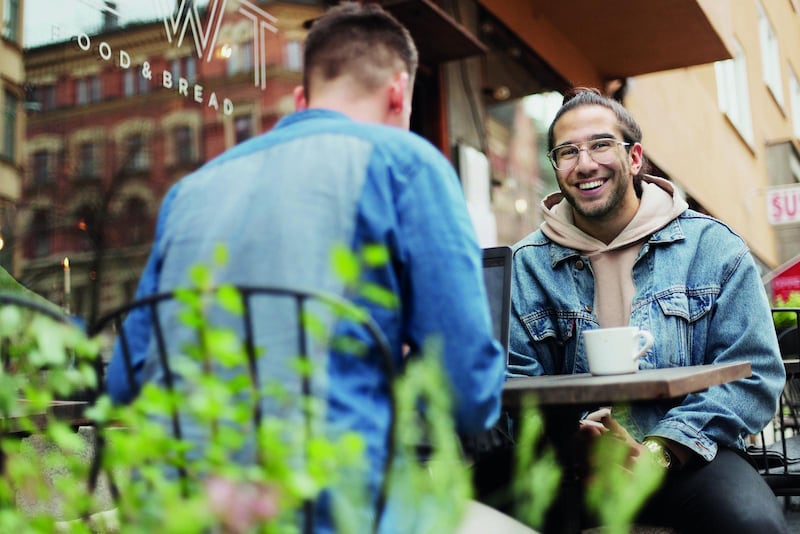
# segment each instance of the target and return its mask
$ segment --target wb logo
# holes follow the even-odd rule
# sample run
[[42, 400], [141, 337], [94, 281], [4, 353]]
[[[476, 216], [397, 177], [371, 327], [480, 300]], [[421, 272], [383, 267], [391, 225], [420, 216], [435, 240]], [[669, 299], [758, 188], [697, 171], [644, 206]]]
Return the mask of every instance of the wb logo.
[[[213, 58], [220, 30], [229, 0], [210, 0], [206, 10], [207, 20], [203, 23], [198, 9], [193, 0], [181, 0], [171, 14], [163, 16], [168, 41], [178, 47], [182, 46], [188, 32], [193, 40], [198, 58], [203, 59], [208, 62]], [[238, 12], [253, 22], [253, 41], [252, 45], [254, 76], [254, 85], [262, 89], [266, 88], [266, 38], [267, 32], [277, 33], [276, 18], [247, 0], [230, 0], [239, 4]], [[174, 1], [157, 0], [162, 13], [168, 13]]]

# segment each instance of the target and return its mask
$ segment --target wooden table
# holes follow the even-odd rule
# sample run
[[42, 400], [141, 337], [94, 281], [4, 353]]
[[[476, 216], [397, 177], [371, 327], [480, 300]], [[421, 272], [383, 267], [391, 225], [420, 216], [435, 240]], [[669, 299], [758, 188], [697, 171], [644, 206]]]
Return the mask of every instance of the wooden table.
[[55, 420], [65, 422], [74, 427], [89, 424], [89, 420], [85, 417], [84, 412], [89, 403], [85, 401], [59, 400], [52, 401], [46, 411], [31, 413], [23, 407], [28, 401], [20, 399], [18, 402], [21, 409], [19, 415], [14, 415], [2, 421], [5, 426], [3, 430], [4, 433], [13, 435], [20, 434], [27, 434], [27, 427], [21, 424], [24, 420], [31, 421], [37, 428], [41, 429], [45, 427], [48, 421]]
[[680, 397], [689, 393], [701, 391], [709, 387], [751, 376], [751, 367], [749, 362], [737, 362], [725, 364], [692, 366], [644, 370], [626, 375], [596, 376], [588, 374], [562, 375], [553, 375], [508, 379], [503, 388], [503, 403], [510, 407], [519, 406], [520, 400], [526, 396], [534, 396], [539, 406], [578, 405], [585, 405], [655, 400]]
[[631, 374], [607, 376], [593, 376], [589, 374], [563, 375], [554, 375], [509, 379], [503, 387], [503, 404], [512, 414], [519, 410], [523, 398], [532, 397], [541, 409], [545, 422], [545, 431], [563, 470], [561, 487], [558, 495], [547, 516], [544, 532], [580, 532], [581, 528], [579, 511], [583, 498], [582, 482], [578, 477], [578, 457], [575, 440], [579, 417], [586, 410], [605, 405], [628, 403], [657, 402], [667, 399], [679, 399], [687, 394], [702, 391], [711, 387], [751, 376], [751, 367], [749, 361], [715, 365], [706, 365], [644, 370]]

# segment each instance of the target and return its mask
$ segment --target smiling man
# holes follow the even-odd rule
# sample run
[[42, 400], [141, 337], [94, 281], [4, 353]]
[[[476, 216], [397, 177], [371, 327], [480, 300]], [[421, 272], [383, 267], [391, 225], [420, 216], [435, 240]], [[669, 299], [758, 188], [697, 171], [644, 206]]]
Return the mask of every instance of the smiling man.
[[588, 436], [611, 431], [630, 444], [630, 462], [652, 458], [668, 471], [663, 487], [649, 500], [638, 521], [677, 528], [682, 532], [784, 532], [788, 530], [777, 500], [743, 453], [746, 436], [759, 432], [773, 417], [785, 377], [766, 295], [751, 253], [743, 240], [722, 222], [691, 210], [670, 181], [645, 174], [641, 130], [624, 106], [594, 90], [578, 89], [566, 97], [549, 130], [549, 155], [561, 190], [542, 201], [543, 225], [515, 246], [509, 373], [516, 376], [589, 372], [581, 332], [601, 327], [634, 326], [653, 332], [655, 344], [640, 360], [641, 369], [750, 361], [752, 377], [678, 399], [599, 411], [581, 428]]

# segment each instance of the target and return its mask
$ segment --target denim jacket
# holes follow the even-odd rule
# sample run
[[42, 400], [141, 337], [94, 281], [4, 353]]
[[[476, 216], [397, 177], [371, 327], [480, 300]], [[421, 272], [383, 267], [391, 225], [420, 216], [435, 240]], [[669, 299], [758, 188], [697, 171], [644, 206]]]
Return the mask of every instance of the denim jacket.
[[[750, 361], [753, 376], [677, 399], [615, 408], [615, 415], [637, 441], [646, 436], [660, 436], [681, 443], [707, 460], [714, 459], [718, 445], [744, 449], [746, 436], [759, 432], [774, 416], [785, 376], [767, 299], [755, 263], [744, 241], [723, 223], [688, 209], [670, 223], [650, 236], [640, 249], [632, 272], [635, 289], [629, 324], [653, 332], [656, 342], [640, 361], [640, 369]], [[593, 307], [595, 291], [591, 259], [578, 251], [558, 245], [538, 230], [515, 245], [509, 365], [508, 374], [516, 376], [589, 372], [581, 331], [599, 327]]]

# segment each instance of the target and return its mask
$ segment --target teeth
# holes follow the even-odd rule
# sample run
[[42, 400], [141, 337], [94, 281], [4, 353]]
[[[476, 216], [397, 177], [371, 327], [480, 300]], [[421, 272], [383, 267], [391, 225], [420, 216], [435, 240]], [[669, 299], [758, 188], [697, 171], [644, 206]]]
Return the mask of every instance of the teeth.
[[590, 182], [582, 183], [578, 185], [578, 188], [582, 190], [587, 190], [596, 188], [602, 185], [603, 184], [603, 180], [598, 180]]

